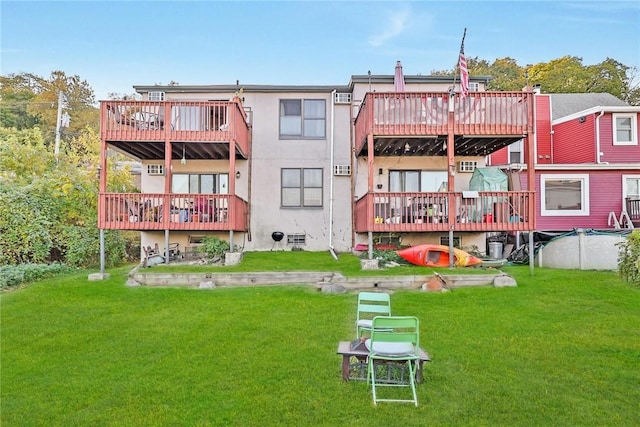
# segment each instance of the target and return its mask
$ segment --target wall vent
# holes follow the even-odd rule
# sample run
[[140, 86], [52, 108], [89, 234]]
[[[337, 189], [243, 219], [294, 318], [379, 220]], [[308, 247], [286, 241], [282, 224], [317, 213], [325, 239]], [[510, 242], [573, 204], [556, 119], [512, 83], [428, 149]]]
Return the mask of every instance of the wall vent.
[[306, 242], [306, 235], [304, 234], [287, 234], [287, 244], [294, 245], [304, 245]]
[[334, 165], [334, 175], [337, 176], [350, 176], [351, 174], [351, 166], [349, 165]]
[[471, 173], [475, 171], [475, 170], [478, 166], [478, 162], [476, 161], [462, 161], [458, 162], [458, 172], [467, 173]]
[[164, 175], [164, 165], [162, 164], [148, 164], [147, 167], [147, 174], [150, 175]]
[[352, 94], [350, 93], [335, 93], [334, 96], [334, 104], [350, 104], [352, 99]]
[[165, 92], [157, 91], [152, 91], [148, 93], [148, 100], [151, 101], [164, 101], [165, 99]]

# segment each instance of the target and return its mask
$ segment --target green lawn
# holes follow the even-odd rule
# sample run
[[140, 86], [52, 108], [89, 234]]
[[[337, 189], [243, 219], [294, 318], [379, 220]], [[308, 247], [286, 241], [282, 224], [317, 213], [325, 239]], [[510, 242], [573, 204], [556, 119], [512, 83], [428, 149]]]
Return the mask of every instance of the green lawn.
[[342, 382], [337, 341], [354, 338], [356, 294], [326, 295], [312, 287], [282, 286], [204, 290], [173, 288], [124, 287], [127, 269], [112, 270], [109, 281], [87, 282], [87, 273], [47, 280], [1, 295], [1, 426], [208, 426], [320, 425], [395, 426], [406, 425], [559, 426], [640, 426], [640, 291], [621, 282], [615, 273], [537, 269], [532, 277], [527, 266], [505, 268], [518, 282], [518, 288], [466, 288], [444, 293], [399, 290], [391, 295], [393, 310], [398, 315], [417, 315], [421, 322], [421, 343], [434, 360], [425, 366], [425, 382], [418, 386], [420, 406], [383, 403], [373, 408], [370, 390], [364, 382]]

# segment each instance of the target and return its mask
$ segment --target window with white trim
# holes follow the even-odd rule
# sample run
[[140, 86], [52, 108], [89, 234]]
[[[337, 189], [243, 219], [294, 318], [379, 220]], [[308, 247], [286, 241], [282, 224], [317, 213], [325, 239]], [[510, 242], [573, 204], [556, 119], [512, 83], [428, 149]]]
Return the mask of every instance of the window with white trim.
[[637, 130], [637, 114], [625, 114], [619, 113], [617, 114], [613, 114], [613, 145], [638, 145]]
[[280, 99], [280, 129], [279, 131], [280, 139], [321, 139], [325, 138], [326, 132], [326, 101], [321, 99]]
[[[640, 199], [640, 175], [622, 175], [623, 185], [623, 201], [624, 201], [628, 198], [636, 199]], [[623, 207], [626, 205], [623, 202]]]
[[320, 168], [285, 168], [281, 170], [281, 207], [300, 207], [305, 208], [314, 207], [322, 207], [323, 191], [323, 170]]
[[390, 170], [389, 175], [389, 191], [394, 192], [429, 192], [446, 191], [447, 188], [448, 176], [446, 171], [410, 170]]
[[219, 174], [172, 174], [172, 193], [181, 194], [228, 194], [228, 185], [229, 175], [225, 173]]
[[542, 174], [540, 179], [541, 199], [541, 216], [585, 216], [589, 215], [589, 174]]

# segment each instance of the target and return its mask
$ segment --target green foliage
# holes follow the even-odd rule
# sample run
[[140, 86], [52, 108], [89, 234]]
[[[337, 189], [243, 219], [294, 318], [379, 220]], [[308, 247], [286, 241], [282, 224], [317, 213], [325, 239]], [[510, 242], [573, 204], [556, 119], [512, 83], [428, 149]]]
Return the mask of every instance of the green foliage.
[[[99, 135], [91, 129], [86, 129], [68, 145], [64, 145], [57, 163], [51, 149], [47, 148], [39, 128], [21, 130], [0, 128], [0, 179], [0, 264], [40, 263], [59, 260], [75, 266], [95, 266], [99, 261], [99, 236], [97, 226], [97, 210], [98, 188], [96, 170], [99, 154]], [[107, 253], [106, 265], [111, 266], [116, 265], [125, 259], [125, 248], [130, 245], [117, 230], [104, 233]], [[117, 169], [115, 162], [109, 162], [109, 187], [124, 191], [132, 189], [132, 179], [127, 170]]]
[[199, 252], [205, 254], [208, 258], [219, 257], [224, 257], [225, 253], [229, 252], [230, 246], [228, 242], [221, 239], [217, 237], [212, 236], [208, 236], [202, 239], [202, 245], [198, 249]]
[[626, 241], [619, 244], [619, 261], [618, 266], [621, 277], [629, 283], [640, 286], [640, 230], [634, 230], [628, 237]]
[[68, 267], [60, 263], [44, 264], [29, 264], [11, 265], [0, 266], [0, 289], [5, 289], [9, 287], [14, 287], [24, 283], [28, 283], [55, 276], [72, 270]]
[[[487, 85], [487, 90], [506, 91], [520, 91], [528, 84], [540, 84], [544, 93], [609, 93], [633, 105], [640, 105], [640, 88], [637, 77], [637, 68], [627, 66], [613, 59], [609, 58], [600, 63], [592, 65], [583, 65], [582, 58], [569, 55], [546, 62], [523, 66], [518, 65], [515, 59], [508, 57], [495, 59], [492, 63], [484, 59], [478, 58], [466, 58], [469, 71], [472, 76], [490, 76], [491, 79]], [[456, 69], [448, 70], [432, 71], [433, 75], [455, 75]]]

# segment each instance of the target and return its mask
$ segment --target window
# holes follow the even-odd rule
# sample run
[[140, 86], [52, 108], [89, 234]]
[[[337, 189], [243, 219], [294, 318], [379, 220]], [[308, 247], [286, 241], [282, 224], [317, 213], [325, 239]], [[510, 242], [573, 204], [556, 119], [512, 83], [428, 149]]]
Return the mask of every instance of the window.
[[613, 133], [614, 137], [613, 142], [614, 145], [637, 145], [637, 114], [613, 114], [613, 127], [614, 125]]
[[508, 148], [509, 163], [523, 163], [523, 158], [522, 154], [523, 148], [523, 139], [515, 142], [509, 145]]
[[396, 171], [392, 170], [390, 173], [390, 183], [389, 188], [391, 192], [429, 192], [446, 191], [448, 177], [446, 171], [437, 171], [417, 170]]
[[306, 235], [304, 234], [287, 234], [287, 244], [298, 245], [304, 245], [306, 242]]
[[174, 174], [172, 177], [172, 193], [179, 194], [228, 194], [228, 174]]
[[303, 169], [298, 168], [294, 169], [281, 169], [281, 207], [322, 207], [323, 189], [323, 171], [321, 168], [313, 169]]
[[326, 111], [325, 100], [316, 100], [284, 99], [280, 101], [280, 139], [287, 139], [301, 138], [305, 139], [320, 139], [325, 138]]
[[582, 216], [589, 215], [589, 176], [585, 174], [549, 175], [542, 174], [540, 183], [542, 199], [541, 216]]
[[640, 199], [640, 175], [623, 175], [622, 180], [623, 178], [623, 202], [627, 198], [636, 199]]

